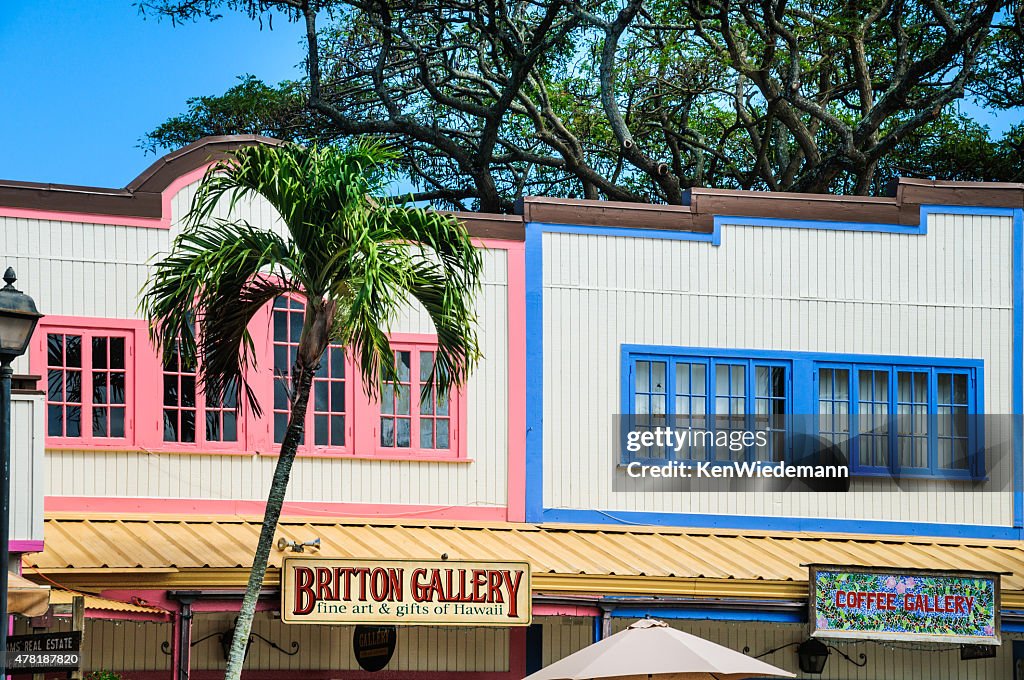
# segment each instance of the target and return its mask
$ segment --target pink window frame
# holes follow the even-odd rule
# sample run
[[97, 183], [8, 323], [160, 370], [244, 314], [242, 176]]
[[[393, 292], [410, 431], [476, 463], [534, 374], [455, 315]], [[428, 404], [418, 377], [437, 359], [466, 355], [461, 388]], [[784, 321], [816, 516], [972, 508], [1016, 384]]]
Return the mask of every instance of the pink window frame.
[[[257, 353], [257, 369], [255, 377], [250, 374], [249, 381], [263, 410], [262, 416], [256, 423], [257, 432], [253, 435], [257, 449], [262, 453], [277, 455], [281, 445], [274, 441], [274, 401], [275, 391], [273, 302], [270, 302], [254, 317], [250, 330]], [[354, 424], [359, 406], [356, 402], [361, 391], [355, 389], [356, 378], [355, 365], [350, 353], [345, 351], [345, 446], [315, 445], [315, 378], [307, 408], [304, 432], [304, 443], [299, 446], [296, 455], [306, 457], [354, 457], [356, 432]], [[291, 298], [303, 302], [296, 295]]]
[[[43, 389], [46, 394], [46, 409], [43, 416], [48, 420], [44, 424], [46, 447], [56, 449], [88, 449], [123, 450], [136, 448], [136, 381], [140, 324], [126, 320], [46, 316], [40, 323], [30, 344], [29, 355], [29, 370], [41, 376]], [[82, 344], [80, 437], [49, 435], [48, 408], [50, 403], [48, 389], [48, 362], [47, 343], [49, 334], [77, 335], [82, 337]], [[92, 401], [93, 369], [91, 363], [93, 337], [125, 337], [125, 437], [104, 437], [92, 435]]]
[[388, 447], [382, 446], [380, 441], [382, 412], [379, 399], [366, 403], [372, 410], [373, 420], [372, 437], [373, 458], [412, 460], [460, 460], [466, 458], [466, 437], [465, 428], [467, 407], [464, 388], [453, 388], [449, 395], [449, 449], [424, 449], [419, 446], [419, 424], [421, 417], [419, 410], [420, 397], [418, 367], [419, 353], [425, 351], [437, 352], [437, 335], [419, 334], [393, 334], [388, 337], [393, 351], [411, 351], [416, 357], [411, 366], [412, 379], [411, 412], [411, 442], [415, 445], [408, 448]]
[[[206, 395], [197, 379], [195, 398], [196, 402], [196, 442], [168, 441], [164, 439], [163, 396], [164, 362], [156, 348], [147, 342], [151, 354], [145, 358], [153, 360], [145, 362], [149, 371], [139, 374], [144, 376], [155, 370], [155, 375], [159, 376], [157, 397], [140, 406], [140, 410], [146, 414], [146, 420], [140, 419], [140, 435], [142, 424], [146, 424], [145, 438], [153, 438], [146, 448], [169, 452], [210, 453], [229, 453], [244, 454], [249, 453], [248, 424], [251, 418], [251, 414], [243, 394], [240, 398], [243, 406], [236, 414], [236, 431], [237, 437], [235, 441], [207, 441], [205, 434]], [[155, 417], [155, 433], [149, 430], [149, 424]]]

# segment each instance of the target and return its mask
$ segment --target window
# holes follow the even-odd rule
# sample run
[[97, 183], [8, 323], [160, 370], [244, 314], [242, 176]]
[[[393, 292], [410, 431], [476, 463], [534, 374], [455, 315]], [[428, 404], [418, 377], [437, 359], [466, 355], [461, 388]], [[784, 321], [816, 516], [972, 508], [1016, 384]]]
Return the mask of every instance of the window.
[[382, 390], [380, 404], [379, 448], [388, 451], [420, 451], [430, 453], [444, 453], [453, 450], [452, 412], [450, 395], [441, 394], [433, 387], [428, 387], [434, 366], [435, 352], [420, 345], [394, 343], [398, 382], [394, 384], [385, 384]]
[[[333, 449], [340, 452], [348, 448], [351, 424], [348, 415], [353, 396], [350, 392], [350, 369], [344, 348], [332, 344], [325, 354], [313, 381], [300, 448], [307, 451], [318, 449]], [[291, 378], [304, 318], [304, 303], [293, 298], [280, 297], [275, 300], [272, 311], [274, 384], [273, 389], [273, 440], [277, 445], [282, 442], [286, 432], [290, 410]], [[307, 436], [312, 433], [312, 442]]]
[[819, 416], [818, 435], [844, 452], [855, 474], [968, 478], [982, 476], [984, 467], [979, 444], [980, 432], [975, 417], [978, 413], [977, 367], [958, 368], [941, 366], [900, 366], [817, 364]]
[[229, 388], [226, 394], [220, 397], [203, 393], [197, 386], [197, 367], [181, 358], [177, 343], [173, 352], [164, 359], [163, 370], [163, 441], [186, 444], [205, 443], [214, 444], [239, 442], [239, 418], [235, 409], [236, 397], [233, 389]]
[[[680, 349], [677, 354], [628, 353], [628, 406], [631, 410], [630, 429], [649, 430], [668, 426], [679, 432], [688, 432], [681, 445], [669, 447], [648, 447], [629, 459], [665, 459], [701, 462], [745, 460], [780, 461], [785, 455], [785, 419], [789, 411], [789, 362], [783, 361], [695, 352]], [[767, 446], [714, 446], [709, 444], [724, 433], [735, 440], [746, 432], [764, 432]]]
[[130, 423], [129, 365], [132, 357], [132, 334], [98, 330], [47, 329], [45, 333], [45, 356], [47, 387], [47, 433], [49, 437], [105, 445], [123, 444], [128, 438]]
[[[623, 443], [623, 461], [657, 464], [665, 460], [704, 462], [750, 461], [836, 464], [847, 461], [852, 475], [961, 479], [984, 478], [982, 407], [982, 361], [967, 359], [937, 359], [756, 350], [657, 347], [628, 345], [622, 347], [622, 405], [626, 430], [638, 431], [669, 427], [675, 432], [673, 446], [644, 446], [642, 442]], [[722, 447], [721, 433], [763, 433], [756, 446]]]
[[[201, 365], [183, 360], [179, 349], [162, 356], [147, 339], [148, 326], [143, 320], [46, 317], [34, 337], [29, 357], [31, 370], [43, 373], [47, 383], [47, 445], [56, 448], [254, 454], [278, 454], [286, 429], [290, 408], [291, 380], [306, 308], [302, 300], [283, 296], [265, 307], [250, 325], [258, 369], [247, 373], [246, 382], [264, 409], [258, 418], [243, 400], [239, 410], [236, 391], [229, 387], [224, 395], [205, 394], [199, 379]], [[465, 444], [459, 428], [465, 423], [465, 398], [461, 389], [442, 396], [428, 386], [435, 362], [437, 346], [436, 337], [424, 334], [392, 335], [391, 341], [401, 379], [399, 384], [385, 386], [379, 399], [367, 396], [356, 363], [343, 346], [330, 345], [313, 377], [299, 456], [351, 456], [415, 460], [457, 460], [465, 457]]]

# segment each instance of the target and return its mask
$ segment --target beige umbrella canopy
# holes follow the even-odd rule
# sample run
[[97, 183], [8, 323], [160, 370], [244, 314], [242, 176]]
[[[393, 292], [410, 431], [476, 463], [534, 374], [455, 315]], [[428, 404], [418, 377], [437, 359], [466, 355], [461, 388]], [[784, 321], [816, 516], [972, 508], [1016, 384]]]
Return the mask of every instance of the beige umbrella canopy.
[[589, 646], [529, 676], [524, 680], [595, 680], [601, 678], [614, 678], [618, 680], [740, 680], [752, 677], [795, 677], [794, 674], [710, 641], [672, 628], [659, 620], [645, 619], [634, 623], [627, 629]]

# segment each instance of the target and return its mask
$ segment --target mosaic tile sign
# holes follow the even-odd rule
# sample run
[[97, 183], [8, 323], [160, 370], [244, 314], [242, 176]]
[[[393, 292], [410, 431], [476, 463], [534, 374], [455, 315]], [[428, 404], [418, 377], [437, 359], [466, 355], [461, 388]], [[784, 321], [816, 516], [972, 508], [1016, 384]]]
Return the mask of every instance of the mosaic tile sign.
[[966, 572], [912, 571], [823, 566], [810, 567], [811, 603], [810, 620], [813, 637], [995, 645], [999, 644], [999, 576], [995, 574]]

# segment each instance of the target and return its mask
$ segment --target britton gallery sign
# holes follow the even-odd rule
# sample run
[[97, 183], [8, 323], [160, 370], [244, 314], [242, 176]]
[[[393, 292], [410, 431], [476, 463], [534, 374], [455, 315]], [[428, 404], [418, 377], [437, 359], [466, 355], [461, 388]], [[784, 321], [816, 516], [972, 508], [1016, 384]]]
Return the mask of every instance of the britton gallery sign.
[[282, 620], [287, 623], [338, 624], [486, 626], [522, 626], [530, 624], [532, 600], [529, 563], [499, 562], [372, 560], [336, 558], [298, 557], [284, 559], [281, 578]]
[[891, 640], [992, 645], [999, 645], [999, 574], [968, 572], [917, 571], [812, 565], [810, 569], [811, 601], [810, 621], [813, 637]]

